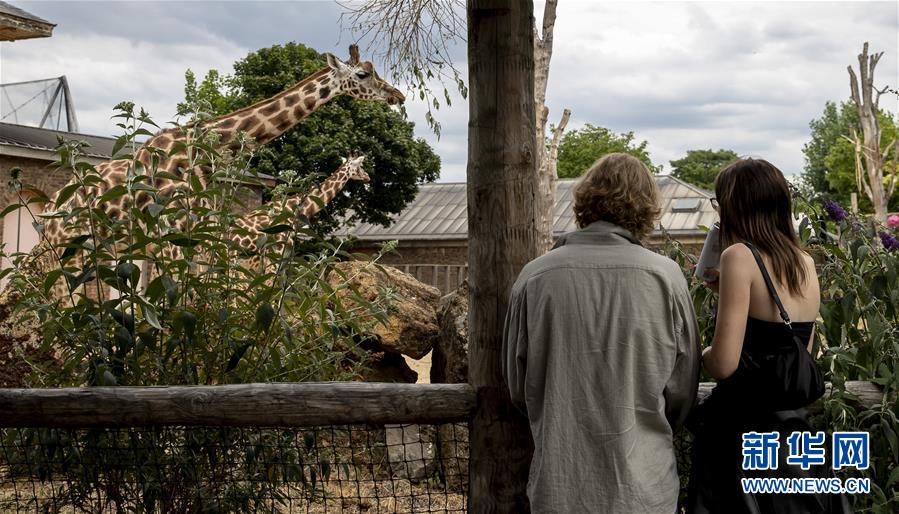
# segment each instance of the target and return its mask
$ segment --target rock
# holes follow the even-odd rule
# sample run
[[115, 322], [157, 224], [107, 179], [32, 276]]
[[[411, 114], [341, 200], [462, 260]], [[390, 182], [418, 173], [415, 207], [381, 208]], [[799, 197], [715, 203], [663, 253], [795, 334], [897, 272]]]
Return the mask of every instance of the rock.
[[[378, 323], [372, 330], [371, 335], [377, 338], [379, 344], [384, 350], [405, 355], [413, 359], [421, 359], [430, 351], [437, 334], [437, 309], [440, 299], [440, 294], [438, 289], [418, 281], [414, 277], [395, 268], [384, 266], [379, 268], [365, 261], [348, 261], [335, 264], [336, 269], [328, 277], [329, 284], [335, 288], [350, 283], [364, 299], [373, 301], [383, 296], [383, 290], [389, 290], [393, 293], [389, 303], [387, 320], [383, 323]], [[356, 306], [345, 288], [341, 293], [345, 305], [348, 309]]]
[[419, 375], [411, 369], [402, 355], [394, 352], [386, 351], [373, 341], [367, 341], [360, 344], [360, 347], [369, 353], [370, 359], [366, 364], [361, 379], [366, 382], [416, 383]]
[[433, 471], [434, 459], [434, 445], [422, 432], [422, 426], [414, 425], [386, 425], [385, 430], [387, 450], [391, 469], [395, 476], [415, 481], [426, 478]]
[[430, 377], [432, 383], [468, 383], [468, 309], [469, 289], [467, 279], [459, 288], [443, 297], [440, 301], [437, 315], [438, 335], [434, 344]]
[[[468, 309], [469, 291], [468, 282], [464, 281], [458, 289], [441, 298], [438, 314], [439, 333], [432, 352], [431, 383], [468, 383]], [[467, 425], [463, 424], [439, 425], [437, 437], [438, 456], [437, 463], [440, 473], [450, 490], [463, 491], [468, 483], [469, 434]]]

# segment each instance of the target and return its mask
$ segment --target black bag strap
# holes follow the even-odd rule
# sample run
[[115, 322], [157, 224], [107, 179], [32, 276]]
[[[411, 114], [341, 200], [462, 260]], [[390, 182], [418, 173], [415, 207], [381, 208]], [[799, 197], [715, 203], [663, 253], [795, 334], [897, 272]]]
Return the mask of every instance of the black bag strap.
[[793, 331], [791, 321], [774, 287], [773, 283], [760, 254], [756, 248], [750, 243], [744, 243], [751, 251], [759, 267], [768, 290], [771, 296], [775, 302], [781, 317], [788, 328]]

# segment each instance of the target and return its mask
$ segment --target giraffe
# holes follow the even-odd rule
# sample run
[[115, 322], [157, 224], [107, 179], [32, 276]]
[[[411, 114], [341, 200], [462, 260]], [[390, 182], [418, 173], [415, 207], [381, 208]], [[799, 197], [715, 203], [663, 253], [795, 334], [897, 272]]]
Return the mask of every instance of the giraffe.
[[[144, 211], [152, 202], [172, 198], [178, 190], [190, 189], [189, 175], [193, 173], [204, 189], [208, 186], [210, 178], [207, 169], [201, 166], [190, 167], [190, 157], [185, 149], [179, 149], [178, 145], [191, 137], [191, 128], [217, 132], [220, 149], [233, 149], [239, 146], [238, 133], [246, 133], [256, 145], [264, 145], [302, 121], [310, 114], [337, 96], [344, 95], [363, 100], [385, 102], [392, 105], [404, 102], [405, 98], [401, 92], [378, 76], [371, 62], [360, 62], [357, 45], [350, 45], [350, 59], [345, 63], [331, 54], [325, 54], [327, 66], [280, 93], [249, 106], [213, 119], [197, 123], [194, 127], [175, 127], [160, 131], [146, 141], [136, 152], [134, 157], [146, 170], [156, 159], [154, 183], [157, 198], [143, 190], [101, 204], [96, 200], [114, 187], [125, 183], [132, 160], [116, 159], [99, 164], [96, 169], [102, 180], [78, 191], [58, 207], [61, 211], [86, 206], [102, 209], [111, 219], [121, 219], [132, 206]], [[37, 268], [46, 273], [60, 262], [59, 248], [84, 232], [62, 218], [51, 218], [44, 226], [41, 243], [35, 247], [30, 257], [41, 261]], [[58, 298], [69, 295], [66, 283], [58, 280], [54, 286], [53, 297]], [[70, 262], [77, 263], [80, 256], [76, 254]], [[58, 193], [49, 201], [56, 203]], [[161, 155], [153, 149], [164, 151]]]
[[[271, 226], [273, 218], [279, 213], [285, 211], [292, 211], [308, 220], [315, 215], [336, 196], [346, 185], [351, 179], [365, 183], [370, 182], [370, 177], [362, 166], [365, 156], [352, 156], [342, 159], [342, 165], [319, 185], [304, 195], [298, 195], [290, 198], [281, 205], [276, 205], [273, 213], [271, 209], [265, 208], [257, 209], [240, 218], [234, 219], [234, 224], [243, 230], [241, 234], [235, 234], [232, 238], [242, 250], [257, 253], [256, 241], [262, 233], [262, 229]], [[286, 243], [283, 233], [279, 233], [279, 242]]]

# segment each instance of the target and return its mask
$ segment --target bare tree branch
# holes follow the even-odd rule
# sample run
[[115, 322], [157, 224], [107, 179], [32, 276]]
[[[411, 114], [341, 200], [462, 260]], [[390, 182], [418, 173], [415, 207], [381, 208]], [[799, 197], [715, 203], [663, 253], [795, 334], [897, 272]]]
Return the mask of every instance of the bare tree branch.
[[542, 138], [545, 133], [545, 127], [549, 111], [545, 107], [545, 101], [553, 43], [554, 29], [558, 0], [548, 0], [545, 6], [542, 27], [542, 36], [538, 31], [537, 26], [534, 27], [535, 35], [534, 39], [535, 65], [535, 100], [537, 116], [537, 129], [538, 137]]
[[888, 92], [892, 91], [888, 85], [883, 87], [883, 88], [879, 90], [875, 88], [873, 89], [877, 94], [874, 100], [874, 106], [875, 110], [879, 112], [879, 100], [882, 95]]
[[[427, 103], [426, 121], [439, 137], [440, 125], [432, 113], [443, 104], [449, 105], [451, 101], [448, 86], [458, 90], [463, 97], [467, 96], [467, 89], [462, 78], [462, 74], [450, 58], [450, 48], [457, 43], [465, 41], [466, 27], [464, 4], [463, 0], [369, 0], [361, 3], [337, 0], [344, 11], [339, 18], [342, 28], [348, 29], [357, 37], [357, 41], [366, 40], [366, 51], [381, 60], [390, 80], [405, 84], [409, 89], [418, 91], [419, 97]], [[442, 99], [431, 89], [434, 78], [443, 86]]]
[[[886, 221], [890, 189], [884, 190], [884, 157], [881, 148], [881, 131], [877, 117], [877, 105], [881, 92], [874, 88], [874, 72], [883, 52], [868, 55], [869, 44], [865, 41], [862, 52], [857, 57], [859, 65], [859, 75], [849, 66], [851, 98], [856, 107], [862, 132], [861, 138], [855, 131], [854, 138], [857, 173], [859, 177], [864, 169], [867, 181], [862, 181], [874, 208], [876, 219], [882, 223]], [[879, 94], [874, 98], [875, 90]]]
[[549, 162], [553, 167], [552, 173], [557, 177], [556, 170], [556, 166], [558, 159], [558, 148], [564, 131], [570, 118], [571, 113], [570, 109], [564, 109], [562, 118], [557, 126], [553, 128], [553, 136], [549, 150]]
[[[539, 186], [539, 194], [537, 200], [537, 213], [538, 243], [543, 251], [548, 251], [553, 246], [553, 225], [556, 182], [557, 178], [556, 171], [557, 166], [550, 148], [546, 145], [546, 127], [549, 111], [545, 103], [550, 65], [552, 55], [554, 30], [558, 0], [547, 0], [544, 9], [541, 35], [535, 21], [534, 32], [534, 59], [535, 67], [534, 95], [536, 120], [535, 127], [535, 138], [536, 150], [535, 169]], [[566, 124], [571, 111], [567, 110], [564, 116]]]

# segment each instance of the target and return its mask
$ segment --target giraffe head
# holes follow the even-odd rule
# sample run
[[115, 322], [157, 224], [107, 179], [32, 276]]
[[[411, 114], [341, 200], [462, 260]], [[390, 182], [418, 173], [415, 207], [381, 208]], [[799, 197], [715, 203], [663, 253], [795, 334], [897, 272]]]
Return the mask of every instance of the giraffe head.
[[370, 182], [370, 177], [365, 171], [362, 166], [364, 160], [364, 156], [360, 156], [356, 157], [350, 156], [350, 159], [342, 158], [343, 164], [341, 167], [342, 171], [346, 173], [349, 180], [355, 180], [363, 182]]
[[357, 45], [350, 45], [350, 59], [345, 63], [330, 53], [326, 54], [327, 63], [339, 85], [340, 93], [359, 99], [366, 100], [382, 101], [392, 105], [404, 102], [405, 96], [396, 88], [379, 77], [371, 62], [360, 62], [358, 49]]

